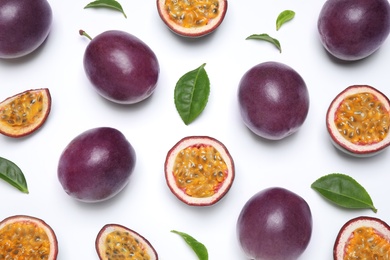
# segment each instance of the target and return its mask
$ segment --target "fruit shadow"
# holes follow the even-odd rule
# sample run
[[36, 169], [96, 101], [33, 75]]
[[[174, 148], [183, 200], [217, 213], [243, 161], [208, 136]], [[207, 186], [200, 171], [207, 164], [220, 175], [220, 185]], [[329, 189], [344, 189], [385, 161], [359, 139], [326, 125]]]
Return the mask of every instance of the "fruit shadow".
[[357, 60], [353, 60], [347, 61], [349, 60], [343, 60], [336, 57], [331, 54], [324, 48], [322, 48], [323, 53], [326, 55], [331, 62], [337, 65], [342, 66], [358, 67], [363, 66], [371, 60], [375, 58], [375, 56], [378, 56], [380, 51], [380, 50], [375, 51], [375, 52], [368, 56], [368, 57]]
[[203, 36], [199, 37], [185, 37], [177, 34], [173, 32], [168, 29], [168, 30], [171, 34], [173, 39], [174, 38], [175, 39], [184, 46], [199, 46], [208, 45], [211, 40], [212, 42], [212, 40], [218, 32], [218, 30], [215, 31]]

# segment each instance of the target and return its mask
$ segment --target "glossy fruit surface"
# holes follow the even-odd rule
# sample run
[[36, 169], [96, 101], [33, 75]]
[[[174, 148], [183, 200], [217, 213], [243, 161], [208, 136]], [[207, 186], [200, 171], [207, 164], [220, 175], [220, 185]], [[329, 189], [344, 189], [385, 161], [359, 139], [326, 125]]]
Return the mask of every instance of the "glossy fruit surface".
[[65, 148], [60, 157], [58, 167], [58, 178], [65, 191], [72, 197], [78, 200], [86, 202], [97, 202], [106, 200], [111, 198], [118, 194], [127, 184], [135, 166], [136, 160], [136, 155], [132, 146], [125, 137], [119, 130], [108, 127], [98, 127], [86, 131], [75, 137]]
[[250, 69], [244, 74], [239, 83], [238, 94], [238, 99], [241, 116], [246, 126], [257, 135], [270, 140], [280, 140], [296, 132], [303, 124], [306, 119], [309, 108], [309, 95], [307, 87], [302, 77], [292, 68], [282, 63], [270, 61], [258, 64]]
[[58, 251], [58, 245], [57, 238], [52, 228], [47, 223], [40, 219], [25, 215], [17, 215], [6, 218], [0, 222], [0, 259], [38, 259], [53, 260], [57, 259]]
[[6, 99], [0, 103], [0, 133], [10, 137], [22, 137], [31, 134], [41, 127], [45, 122], [51, 110], [51, 96], [48, 88], [41, 89], [36, 89], [24, 91]]
[[18, 58], [29, 54], [40, 47], [50, 33], [52, 22], [52, 10], [48, 0], [2, 0], [0, 3], [0, 58], [4, 58], [8, 59], [13, 58]]
[[228, 4], [227, 0], [193, 0], [189, 1], [181, 0], [157, 0], [157, 6], [158, 12], [163, 22], [167, 25], [170, 30], [179, 35], [192, 38], [204, 36], [216, 30], [220, 25], [224, 19], [227, 11]]
[[390, 101], [382, 92], [368, 85], [354, 85], [348, 87], [336, 96], [329, 106], [326, 117], [326, 123], [328, 132], [334, 145], [341, 150], [349, 154], [357, 156], [372, 156], [384, 150], [390, 143], [389, 126], [390, 128]]
[[317, 25], [321, 42], [326, 50], [334, 56], [342, 60], [351, 61], [366, 58], [380, 48], [389, 35], [390, 29], [390, 6], [388, 0], [326, 0], [320, 12]]
[[177, 143], [168, 151], [165, 163], [165, 176], [168, 186], [173, 194], [179, 199], [188, 205], [197, 206], [206, 206], [213, 205], [224, 197], [231, 187], [234, 180], [235, 174], [234, 162], [228, 150], [222, 143], [214, 138], [206, 136], [189, 136], [182, 139]]
[[147, 260], [158, 260], [158, 255], [154, 248], [148, 240], [138, 233], [124, 226], [117, 224], [107, 224], [100, 230], [97, 236], [95, 244], [97, 252], [99, 256], [100, 260], [106, 260], [117, 259], [130, 260], [134, 259]]
[[102, 33], [91, 40], [86, 49], [83, 61], [85, 71], [88, 78], [98, 93], [103, 97], [113, 102], [121, 104], [133, 104], [144, 100], [153, 94], [158, 82], [160, 67], [156, 55], [149, 46], [138, 38], [126, 32], [117, 30], [110, 30]]
[[286, 189], [277, 187], [273, 187], [262, 190], [251, 197], [246, 203], [242, 209], [238, 218], [236, 229], [239, 243], [243, 251], [249, 259], [262, 260], [291, 260], [296, 259], [304, 252], [308, 245], [311, 238], [312, 230], [312, 217], [310, 208], [306, 201], [298, 195]]
[[390, 255], [390, 226], [380, 219], [372, 217], [363, 216], [361, 217], [354, 218], [348, 221], [343, 225], [338, 234], [334, 246], [333, 254], [334, 256], [334, 260], [357, 259], [389, 259]]

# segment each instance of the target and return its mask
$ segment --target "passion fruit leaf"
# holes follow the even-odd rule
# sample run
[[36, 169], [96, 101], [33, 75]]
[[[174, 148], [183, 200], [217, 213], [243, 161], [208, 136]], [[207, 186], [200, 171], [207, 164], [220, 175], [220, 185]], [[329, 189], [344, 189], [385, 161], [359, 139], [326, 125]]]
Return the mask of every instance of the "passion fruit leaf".
[[127, 16], [124, 11], [120, 3], [114, 0], [97, 0], [92, 2], [91, 2], [84, 7], [84, 9], [89, 8], [99, 8], [101, 7], [106, 8], [110, 8], [119, 11], [127, 18]]
[[207, 104], [210, 91], [210, 82], [207, 73], [204, 68], [206, 64], [206, 62], [196, 69], [186, 73], [179, 79], [175, 87], [174, 94], [174, 100], [176, 108], [180, 116], [185, 124], [187, 125], [194, 121], [200, 114], [203, 111]]
[[291, 20], [295, 17], [295, 12], [291, 10], [283, 10], [278, 16], [276, 20], [276, 30], [279, 30], [283, 24]]
[[4, 180], [10, 184], [24, 193], [29, 193], [26, 180], [24, 175], [20, 168], [14, 163], [11, 161], [4, 158], [0, 157], [0, 178]]
[[269, 42], [275, 45], [278, 49], [280, 53], [282, 52], [281, 47], [281, 46], [280, 42], [276, 39], [272, 37], [265, 33], [261, 34], [254, 34], [247, 37], [246, 40], [250, 39], [261, 40]]
[[175, 233], [182, 237], [185, 241], [192, 249], [196, 254], [198, 256], [199, 260], [208, 260], [208, 251], [206, 247], [201, 243], [191, 236], [183, 232], [178, 231], [174, 230], [171, 230], [172, 233]]
[[367, 192], [364, 187], [351, 177], [347, 175], [339, 173], [334, 173], [323, 176], [312, 183], [311, 187], [318, 192], [324, 197], [337, 205], [347, 208], [356, 209], [371, 208], [376, 214], [377, 210], [373, 204], [372, 200], [370, 196]]

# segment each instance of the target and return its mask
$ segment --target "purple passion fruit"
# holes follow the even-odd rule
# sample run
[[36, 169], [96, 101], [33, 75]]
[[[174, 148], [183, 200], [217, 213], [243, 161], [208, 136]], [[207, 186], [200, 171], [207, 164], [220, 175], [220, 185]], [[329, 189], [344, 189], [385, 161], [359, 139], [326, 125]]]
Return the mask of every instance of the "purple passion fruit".
[[149, 241], [142, 236], [138, 233], [128, 228], [121, 225], [115, 224], [106, 224], [100, 231], [97, 236], [95, 246], [100, 260], [106, 260], [117, 259], [130, 260], [134, 259], [145, 260], [158, 260], [158, 256], [157, 253]]
[[192, 0], [188, 1], [182, 0], [157, 0], [157, 6], [158, 12], [162, 20], [168, 27], [173, 32], [181, 36], [194, 38], [204, 36], [216, 30], [223, 21], [227, 11], [228, 4], [227, 0]]
[[273, 260], [295, 260], [304, 252], [308, 245], [311, 238], [312, 230], [312, 218], [311, 211], [306, 201], [298, 195], [286, 189], [277, 187], [273, 187], [261, 191], [257, 193], [248, 200], [242, 209], [238, 218], [236, 227], [239, 243], [243, 251], [249, 259], [253, 259], [258, 260], [262, 259]]
[[326, 50], [332, 55], [340, 60], [351, 61], [362, 59], [367, 57], [380, 48], [389, 35], [390, 29], [390, 6], [388, 0], [326, 0], [320, 12], [317, 25], [321, 42]]
[[206, 136], [189, 136], [182, 139], [171, 148], [167, 154], [165, 165], [165, 176], [168, 186], [173, 194], [180, 200], [188, 205], [197, 206], [207, 206], [212, 205], [222, 199], [232, 186], [235, 174], [234, 162], [227, 148], [219, 141], [213, 138]]
[[241, 116], [245, 124], [253, 133], [266, 139], [275, 140], [280, 140], [296, 132], [302, 125], [307, 117], [309, 106], [309, 94], [305, 83], [301, 76], [294, 70], [290, 67], [284, 64], [276, 62], [264, 62], [253, 67], [244, 74], [239, 84], [238, 93], [238, 99]]
[[21, 57], [31, 53], [39, 47], [45, 40], [49, 34], [52, 23], [52, 10], [48, 0], [4, 0], [0, 2], [0, 58], [8, 59]]
[[58, 244], [56, 236], [52, 228], [44, 221], [35, 217], [23, 215], [15, 215], [17, 216], [12, 216], [5, 219], [0, 222], [0, 259], [33, 259], [56, 260], [58, 253]]
[[[90, 41], [86, 49], [83, 61], [85, 72], [92, 85], [101, 96], [113, 102], [121, 104], [133, 104], [142, 101], [151, 96], [157, 86], [160, 68], [156, 55], [151, 48], [138, 38], [124, 31], [112, 30], [101, 33]], [[81, 34], [86, 35], [84, 31], [80, 31]]]
[[28, 90], [8, 98], [0, 103], [0, 133], [7, 136], [16, 138], [28, 135], [34, 132], [44, 124], [51, 110], [51, 96], [49, 90], [46, 88], [40, 89]]
[[390, 143], [389, 126], [390, 128], [390, 101], [385, 95], [373, 87], [365, 85], [355, 85], [347, 88], [337, 95], [330, 105], [327, 112], [326, 119], [326, 123], [328, 132], [334, 145], [342, 151], [355, 156], [372, 156], [384, 150]]
[[116, 129], [107, 127], [98, 127], [86, 131], [77, 136], [69, 143], [60, 156], [58, 167], [58, 178], [66, 193], [78, 200], [85, 202], [100, 202], [112, 198], [122, 190], [128, 183], [135, 166], [136, 160], [136, 155], [132, 146], [121, 132]]
[[359, 259], [389, 259], [390, 245], [390, 226], [380, 219], [371, 217], [358, 217], [347, 221], [340, 230], [335, 242], [333, 252], [334, 260]]

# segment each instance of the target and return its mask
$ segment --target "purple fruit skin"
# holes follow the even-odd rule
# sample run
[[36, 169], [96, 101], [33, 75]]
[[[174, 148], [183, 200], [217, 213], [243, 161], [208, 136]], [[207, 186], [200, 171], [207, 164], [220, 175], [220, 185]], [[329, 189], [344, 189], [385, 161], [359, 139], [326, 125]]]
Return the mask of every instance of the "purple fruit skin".
[[243, 251], [248, 258], [258, 260], [295, 260], [305, 251], [310, 241], [312, 232], [312, 217], [310, 208], [306, 201], [298, 195], [286, 189], [278, 187], [272, 187], [259, 192], [249, 199], [242, 209], [238, 218], [236, 229], [239, 243]]
[[92, 39], [86, 49], [83, 61], [86, 74], [88, 78], [99, 94], [110, 101], [121, 104], [132, 104], [137, 103], [149, 97], [154, 91], [157, 86], [160, 70], [158, 60], [154, 52], [142, 41], [136, 37], [126, 32], [115, 30], [111, 30], [102, 33]]
[[48, 36], [51, 29], [52, 21], [52, 10], [50, 4], [45, 0], [2, 0], [0, 3], [0, 58], [9, 59], [18, 58], [29, 54], [38, 48], [45, 40]]
[[72, 197], [83, 202], [100, 202], [112, 198], [122, 190], [128, 183], [135, 166], [136, 160], [136, 154], [132, 146], [121, 132], [113, 128], [107, 127], [98, 127], [86, 131], [77, 136], [69, 143], [60, 156], [58, 167], [58, 178], [65, 191]]
[[326, 50], [335, 57], [341, 60], [350, 61], [359, 60], [367, 57], [376, 51], [383, 43], [387, 38], [390, 32], [390, 6], [388, 0], [327, 0], [324, 4], [320, 12], [317, 25], [321, 42]]
[[309, 108], [309, 95], [307, 87], [303, 79], [297, 72], [287, 65], [277, 62], [270, 61], [258, 64], [246, 72], [241, 79], [238, 90], [238, 99], [241, 116], [246, 126], [257, 135], [270, 140], [280, 140], [296, 132], [302, 125], [306, 119]]

